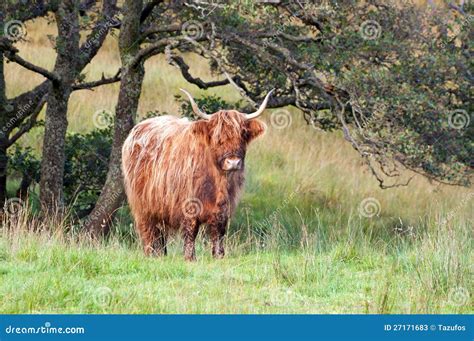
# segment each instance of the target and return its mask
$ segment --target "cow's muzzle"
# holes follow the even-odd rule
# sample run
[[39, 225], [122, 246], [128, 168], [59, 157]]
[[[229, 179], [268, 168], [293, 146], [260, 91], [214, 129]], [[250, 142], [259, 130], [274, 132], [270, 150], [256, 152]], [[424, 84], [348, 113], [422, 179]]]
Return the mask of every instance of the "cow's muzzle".
[[242, 169], [242, 159], [239, 157], [235, 156], [231, 156], [224, 159], [222, 163], [222, 169], [225, 171], [231, 171], [238, 170]]

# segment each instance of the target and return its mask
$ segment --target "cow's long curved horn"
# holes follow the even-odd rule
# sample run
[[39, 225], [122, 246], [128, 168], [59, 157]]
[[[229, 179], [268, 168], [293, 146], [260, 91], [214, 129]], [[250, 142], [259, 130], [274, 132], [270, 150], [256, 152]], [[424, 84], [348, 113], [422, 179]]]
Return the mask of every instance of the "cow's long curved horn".
[[259, 108], [256, 112], [249, 114], [246, 116], [248, 120], [256, 118], [262, 114], [266, 108], [268, 101], [271, 95], [275, 89], [272, 89], [266, 96], [264, 100]]
[[190, 93], [183, 89], [180, 89], [181, 91], [187, 95], [189, 99], [194, 113], [200, 117], [206, 120], [209, 120], [211, 117], [212, 116], [205, 113], [206, 112], [201, 111]]

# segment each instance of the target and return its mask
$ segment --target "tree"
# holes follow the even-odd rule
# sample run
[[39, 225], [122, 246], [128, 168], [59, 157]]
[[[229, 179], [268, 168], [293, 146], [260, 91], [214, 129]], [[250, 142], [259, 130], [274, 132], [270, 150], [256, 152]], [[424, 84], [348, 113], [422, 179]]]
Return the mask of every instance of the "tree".
[[79, 42], [79, 11], [78, 4], [73, 0], [66, 0], [61, 2], [55, 16], [58, 29], [58, 36], [56, 44], [57, 56], [55, 67], [53, 72], [54, 76], [48, 96], [48, 104], [46, 114], [40, 187], [40, 199], [43, 210], [55, 209], [63, 203], [63, 185], [65, 154], [65, 142], [67, 127], [67, 111], [73, 83], [78, 75], [77, 67], [80, 47]]
[[121, 160], [121, 148], [129, 132], [133, 127], [136, 114], [144, 76], [144, 70], [143, 61], [136, 59], [141, 47], [137, 43], [140, 39], [140, 20], [143, 4], [140, 0], [126, 0], [122, 9], [124, 14], [119, 39], [120, 55], [122, 63], [122, 74], [114, 124], [114, 134], [107, 178], [100, 196], [93, 210], [85, 221], [85, 229], [95, 235], [107, 233], [111, 217], [124, 199], [124, 191], [122, 183]]
[[384, 188], [406, 184], [403, 170], [408, 169], [444, 183], [458, 185], [468, 184], [472, 175], [473, 127], [468, 125], [472, 108], [469, 93], [472, 85], [470, 41], [469, 36], [472, 32], [468, 16], [455, 10], [449, 13], [443, 8], [424, 9], [408, 3], [401, 6], [396, 3], [379, 1], [357, 2], [323, 1], [302, 6], [300, 2], [280, 1], [267, 6], [235, 5], [235, 10], [217, 8], [199, 24], [208, 41], [201, 44], [201, 50], [218, 67], [245, 80], [248, 89], [240, 88], [251, 97], [277, 84], [280, 98], [291, 98], [292, 104], [301, 109], [307, 122], [325, 130], [342, 129], [347, 139], [361, 155]]
[[[6, 197], [7, 163], [8, 163], [7, 150], [36, 124], [37, 118], [48, 98], [50, 91], [54, 92], [52, 99], [52, 108], [47, 116], [47, 126], [48, 132], [45, 145], [49, 147], [46, 152], [47, 158], [44, 164], [45, 173], [60, 175], [63, 167], [63, 147], [64, 132], [67, 125], [63, 111], [67, 109], [67, 101], [70, 91], [88, 89], [120, 80], [118, 74], [109, 78], [105, 78], [92, 82], [82, 82], [81, 72], [97, 53], [109, 31], [114, 27], [119, 27], [120, 23], [115, 17], [117, 11], [116, 0], [104, 0], [101, 9], [95, 7], [96, 1], [74, 1], [62, 3], [60, 7], [57, 1], [40, 1], [30, 2], [2, 2], [0, 10], [0, 128], [0, 204], [2, 208]], [[20, 57], [14, 45], [16, 41], [24, 38], [25, 29], [24, 22], [33, 19], [44, 16], [51, 12], [56, 13], [57, 20], [68, 19], [74, 19], [75, 24], [70, 27], [67, 20], [58, 28], [62, 35], [58, 40], [64, 44], [63, 48], [58, 45], [58, 62], [54, 71], [48, 71]], [[11, 99], [6, 99], [3, 69], [5, 59], [18, 64], [33, 72], [40, 74], [45, 77], [45, 81], [33, 89]], [[66, 39], [66, 35], [79, 28], [71, 28], [77, 25], [76, 15], [98, 17], [91, 25], [81, 28], [90, 30], [85, 43], [81, 45], [77, 55], [72, 55], [73, 51], [67, 51], [67, 45], [75, 42]], [[62, 178], [54, 179], [45, 174], [42, 189], [45, 206], [56, 207], [61, 207]], [[74, 15], [68, 14], [66, 6], [73, 11]], [[57, 123], [60, 128], [57, 133], [54, 128]], [[52, 142], [57, 142], [57, 147]]]

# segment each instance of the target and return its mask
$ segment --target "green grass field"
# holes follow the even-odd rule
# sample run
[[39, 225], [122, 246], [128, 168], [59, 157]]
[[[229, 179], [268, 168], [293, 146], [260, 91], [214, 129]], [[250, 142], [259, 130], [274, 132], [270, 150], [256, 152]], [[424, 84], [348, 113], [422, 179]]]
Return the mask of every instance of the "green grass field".
[[[472, 313], [473, 263], [473, 188], [457, 188], [432, 183], [417, 175], [408, 187], [381, 190], [360, 158], [339, 133], [324, 133], [306, 125], [299, 113], [289, 110], [291, 121], [282, 127], [274, 123], [270, 110], [265, 116], [269, 132], [249, 148], [247, 160], [247, 181], [244, 195], [229, 229], [225, 260], [213, 260], [204, 233], [199, 239], [196, 263], [186, 263], [182, 258], [180, 237], [171, 240], [171, 255], [160, 259], [146, 258], [142, 253], [125, 207], [119, 216], [113, 232], [107, 241], [96, 242], [89, 240], [66, 223], [53, 220], [40, 222], [25, 209], [16, 216], [4, 216], [0, 232], [0, 313]], [[197, 95], [204, 93], [186, 84], [179, 74], [160, 57], [147, 62], [147, 73], [139, 110], [141, 115], [150, 110], [176, 112], [177, 106], [173, 97], [181, 86]], [[70, 104], [69, 131], [88, 131], [94, 127], [92, 116], [97, 110], [114, 109], [117, 95], [117, 84], [95, 90], [74, 93]], [[20, 55], [50, 69], [53, 62], [54, 51], [44, 36], [55, 33], [43, 20], [28, 29], [30, 42], [20, 48]], [[109, 40], [87, 71], [87, 79], [99, 79], [102, 72], [113, 75], [119, 65], [114, 38]], [[11, 63], [6, 68], [9, 97], [31, 88], [41, 80]], [[41, 127], [21, 139], [20, 143], [41, 151]], [[197, 58], [192, 64], [191, 72], [204, 79], [211, 79], [210, 70]], [[231, 87], [213, 91], [228, 100], [236, 100], [240, 97]], [[10, 185], [12, 195], [17, 184], [13, 181]]]
[[2, 236], [0, 248], [0, 312], [5, 313], [472, 313], [468, 288], [472, 287], [472, 257], [470, 246], [470, 226], [458, 224], [456, 229], [427, 230], [414, 237], [392, 237], [387, 240], [369, 237], [375, 230], [366, 230], [356, 221], [351, 221], [340, 230], [330, 230], [329, 226], [321, 226], [297, 247], [285, 246], [283, 231], [273, 231], [273, 236], [260, 243], [251, 238], [243, 239], [235, 233], [228, 242], [228, 257], [215, 262], [209, 255], [209, 247], [203, 242], [198, 245], [198, 262], [190, 263], [183, 261], [179, 240], [172, 242], [171, 255], [161, 259], [145, 258], [137, 245], [113, 238], [107, 242], [95, 243], [67, 238], [59, 231], [45, 231], [38, 233], [16, 230]]

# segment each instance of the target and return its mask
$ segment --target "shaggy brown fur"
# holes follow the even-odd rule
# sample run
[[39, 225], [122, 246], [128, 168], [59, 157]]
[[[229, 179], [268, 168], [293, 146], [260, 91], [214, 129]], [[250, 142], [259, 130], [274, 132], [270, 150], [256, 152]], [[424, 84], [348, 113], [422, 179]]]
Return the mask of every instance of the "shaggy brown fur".
[[[191, 260], [195, 258], [195, 239], [202, 224], [207, 225], [211, 234], [212, 252], [216, 258], [224, 255], [223, 239], [229, 218], [235, 210], [244, 181], [244, 160], [248, 143], [265, 131], [266, 125], [257, 119], [247, 120], [245, 114], [235, 111], [220, 111], [212, 115], [211, 119], [192, 122], [172, 116], [165, 116], [148, 119], [135, 126], [126, 140], [122, 150], [122, 165], [127, 196], [135, 221], [137, 230], [142, 240], [146, 254], [166, 254], [166, 239], [170, 232], [183, 231], [185, 259]], [[241, 168], [236, 170], [224, 171], [224, 162], [241, 159]]]

